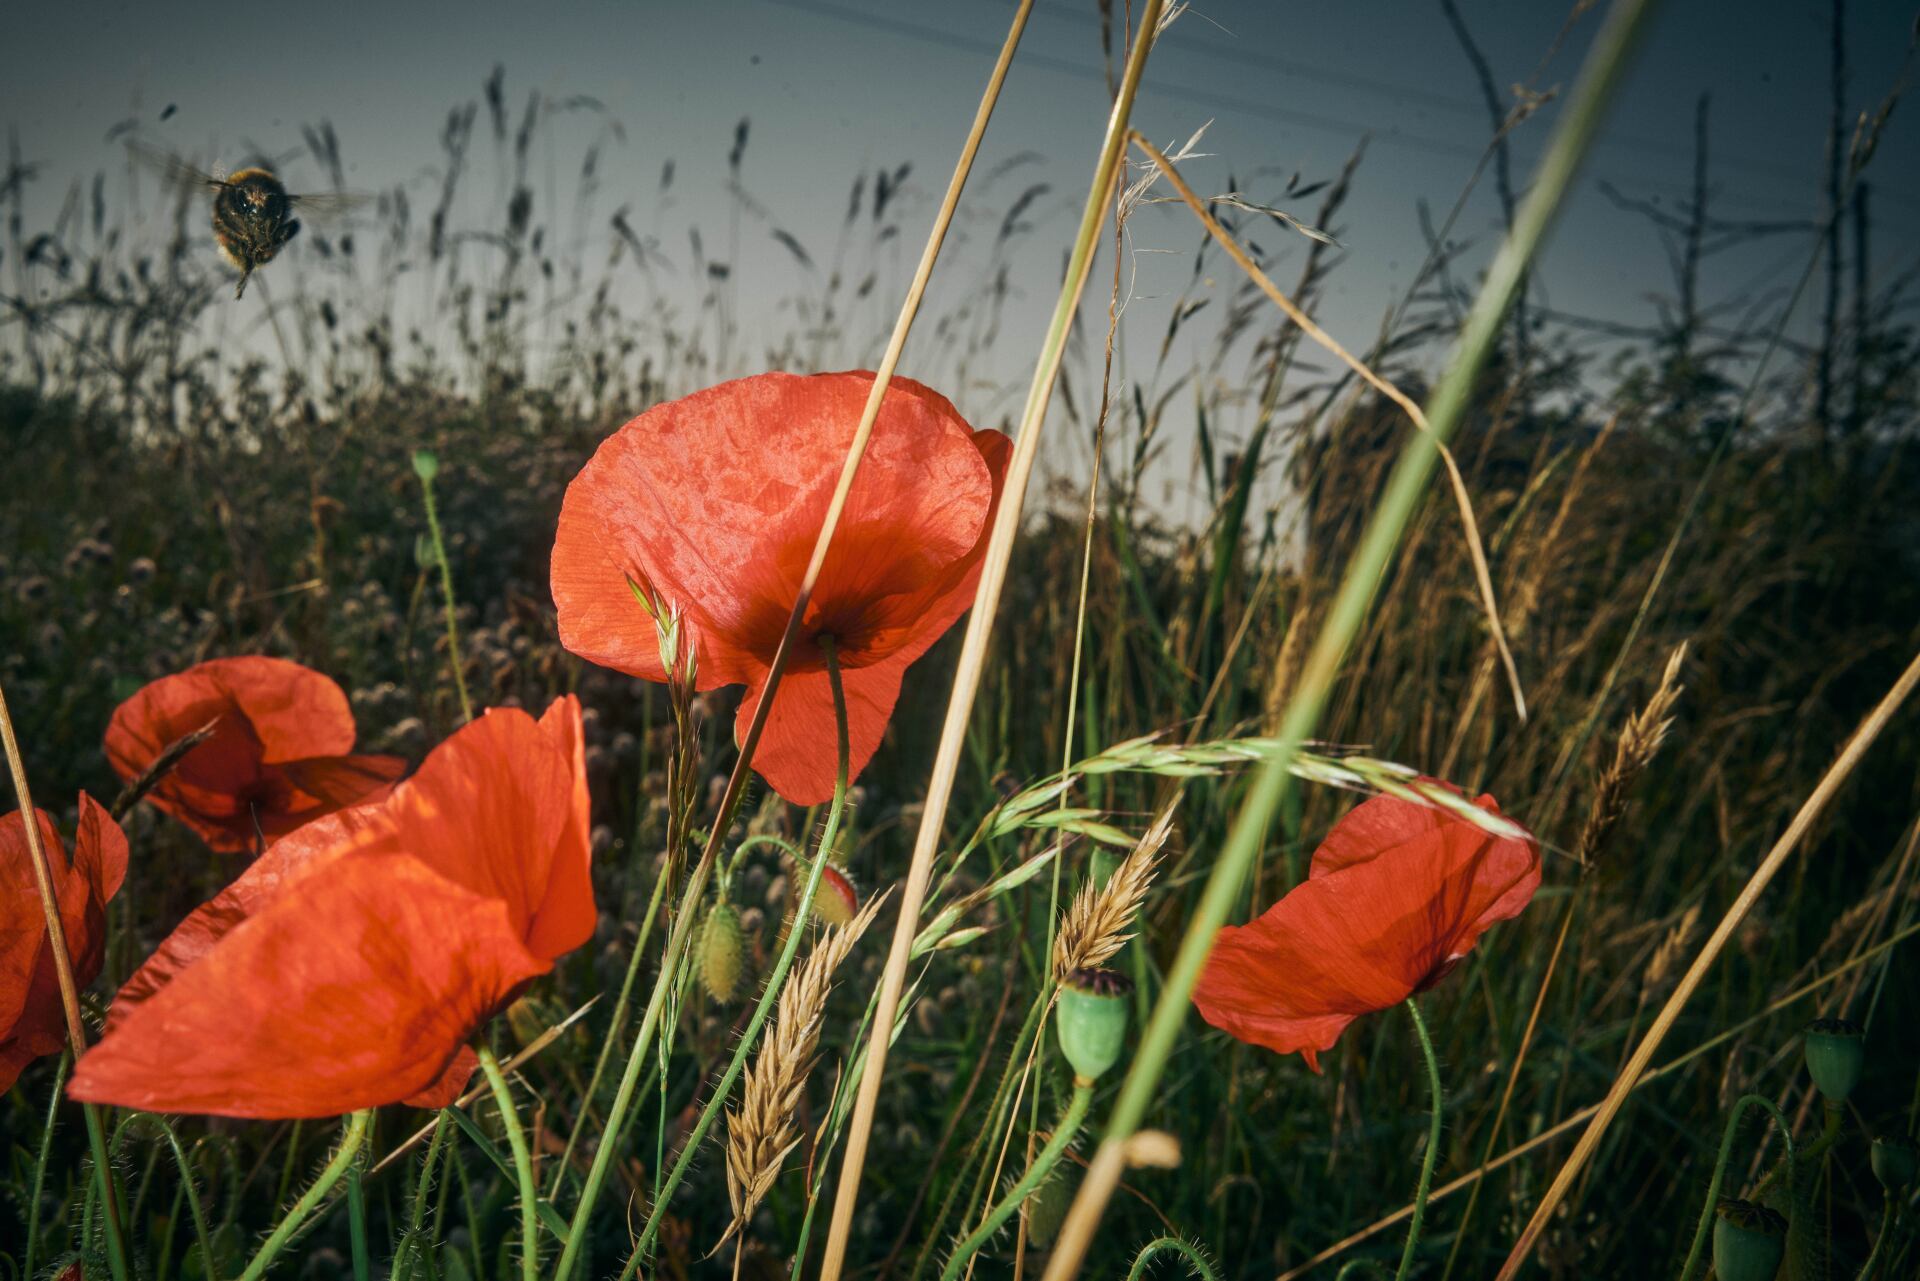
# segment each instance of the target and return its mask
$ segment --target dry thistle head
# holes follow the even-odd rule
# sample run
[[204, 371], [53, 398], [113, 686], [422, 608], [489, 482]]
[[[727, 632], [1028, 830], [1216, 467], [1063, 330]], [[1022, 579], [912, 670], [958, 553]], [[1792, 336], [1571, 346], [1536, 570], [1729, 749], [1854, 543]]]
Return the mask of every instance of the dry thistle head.
[[1583, 867], [1592, 863], [1616, 828], [1624, 814], [1631, 785], [1657, 753], [1672, 725], [1672, 709], [1683, 687], [1678, 680], [1688, 647], [1684, 642], [1670, 655], [1659, 684], [1645, 706], [1628, 720], [1619, 737], [1613, 758], [1599, 783], [1575, 853]]
[[1165, 807], [1102, 887], [1087, 882], [1066, 911], [1054, 948], [1053, 967], [1056, 982], [1062, 982], [1076, 971], [1097, 969], [1132, 937], [1132, 924], [1148, 890], [1170, 830], [1177, 799]]
[[774, 1026], [744, 1073], [738, 1109], [727, 1112], [726, 1174], [733, 1218], [715, 1247], [716, 1251], [744, 1227], [774, 1182], [787, 1155], [798, 1145], [802, 1136], [795, 1117], [818, 1051], [819, 1031], [834, 973], [871, 923], [887, 895], [877, 893], [847, 925], [826, 930], [780, 992]]

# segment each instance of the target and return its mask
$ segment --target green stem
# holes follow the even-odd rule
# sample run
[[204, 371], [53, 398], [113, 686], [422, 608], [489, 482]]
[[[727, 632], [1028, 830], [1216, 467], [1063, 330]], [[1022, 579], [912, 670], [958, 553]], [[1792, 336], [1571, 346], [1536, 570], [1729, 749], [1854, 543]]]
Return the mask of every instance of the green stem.
[[372, 1110], [360, 1110], [349, 1115], [338, 1149], [321, 1172], [271, 1234], [242, 1274], [238, 1281], [260, 1281], [273, 1261], [290, 1242], [339, 1181], [355, 1163], [371, 1124]]
[[[1234, 822], [1202, 892], [1118, 1096], [1103, 1141], [1109, 1169], [1121, 1143], [1137, 1131], [1160, 1096], [1159, 1083], [1188, 1016], [1191, 997], [1217, 933], [1240, 896], [1290, 782], [1289, 767], [1318, 722], [1352, 642], [1365, 619], [1411, 517], [1425, 496], [1439, 447], [1465, 417], [1479, 373], [1501, 332], [1504, 316], [1582, 161], [1652, 8], [1652, 0], [1619, 0], [1599, 34], [1535, 178], [1465, 323], [1457, 349], [1426, 410], [1430, 431], [1410, 434], [1346, 572], [1286, 709], [1276, 743]], [[1049, 1274], [1070, 1275], [1090, 1233], [1090, 1221], [1065, 1252], [1058, 1250]], [[1102, 1200], [1112, 1189], [1083, 1187], [1083, 1194]]]
[[1793, 1177], [1791, 1170], [1795, 1157], [1791, 1128], [1779, 1108], [1771, 1100], [1757, 1094], [1746, 1094], [1735, 1103], [1727, 1122], [1694, 1238], [1680, 1276], [1681, 1281], [1691, 1281], [1705, 1254], [1706, 1245], [1739, 1125], [1747, 1109], [1754, 1107], [1762, 1108], [1772, 1119], [1780, 1131], [1785, 1148], [1785, 1159], [1790, 1185]]
[[1896, 1217], [1897, 1203], [1892, 1192], [1888, 1191], [1884, 1195], [1883, 1218], [1870, 1253], [1858, 1275], [1858, 1281], [1872, 1281], [1881, 1263], [1892, 1235], [1892, 1228]]
[[1127, 1281], [1139, 1281], [1144, 1276], [1147, 1265], [1155, 1255], [1170, 1251], [1180, 1254], [1186, 1261], [1190, 1269], [1204, 1281], [1219, 1281], [1218, 1274], [1205, 1253], [1192, 1243], [1182, 1238], [1169, 1235], [1154, 1239], [1140, 1249], [1127, 1275]]
[[490, 1048], [483, 1044], [478, 1049], [479, 1064], [494, 1095], [518, 1176], [523, 1244], [521, 1271], [523, 1281], [535, 1281], [538, 1274], [539, 1245], [536, 1191], [532, 1164], [523, 1129], [520, 1123], [508, 1083], [497, 1059]]
[[1040, 1186], [1069, 1146], [1081, 1127], [1091, 1102], [1093, 1086], [1089, 1081], [1077, 1080], [1066, 1111], [1051, 1137], [1022, 1178], [973, 1233], [962, 1241], [943, 1269], [941, 1281], [955, 1281], [975, 1253], [986, 1244]]
[[83, 1103], [82, 1107], [95, 1166], [96, 1180], [103, 1210], [103, 1228], [110, 1273], [115, 1281], [128, 1281], [130, 1276], [121, 1231], [120, 1214], [100, 1109], [90, 1103]]
[[783, 948], [752, 1015], [719, 1082], [715, 1086], [654, 1203], [634, 1249], [620, 1275], [622, 1281], [633, 1276], [658, 1231], [668, 1204], [727, 1098], [772, 1011], [803, 938], [805, 927], [844, 811], [850, 771], [850, 746], [847, 712], [835, 644], [829, 635], [819, 638], [825, 656], [836, 720], [837, 748], [836, 776], [831, 803], [816, 853]]
[[423, 472], [420, 476], [430, 537], [440, 575], [452, 671], [464, 721], [472, 721], [473, 712], [464, 678], [462, 657], [457, 630], [455, 600], [449, 560], [438, 520], [432, 480]]
[[21, 1276], [33, 1277], [43, 1187], [64, 1083], [72, 1061], [71, 1053], [63, 1051], [56, 1065], [56, 1073], [36, 1160], [30, 1191], [27, 1230]]
[[652, 892], [612, 1015], [611, 1020], [586, 1088], [582, 1096], [579, 1110], [548, 1191], [550, 1197], [558, 1193], [571, 1166], [571, 1158], [590, 1114], [614, 1046], [623, 1032], [632, 992], [664, 893], [672, 860], [670, 852], [654, 881]]
[[432, 1189], [434, 1168], [441, 1158], [441, 1151], [451, 1126], [443, 1114], [440, 1124], [434, 1127], [409, 1206], [409, 1228], [394, 1262], [392, 1274], [395, 1281], [408, 1281], [415, 1265], [424, 1248], [420, 1239], [425, 1219], [426, 1206]]
[[355, 1159], [347, 1178], [347, 1186], [351, 1259], [354, 1281], [370, 1281], [371, 1265], [366, 1218], [366, 1209], [364, 1189], [364, 1159]]
[[1404, 1004], [1411, 1018], [1426, 1063], [1431, 1102], [1431, 1117], [1426, 1151], [1424, 1155], [1407, 1239], [1399, 1266], [1395, 1274], [1395, 1281], [1404, 1281], [1409, 1273], [1421, 1233], [1441, 1141], [1444, 1099], [1437, 1058], [1424, 1020], [1414, 999], [1410, 996]]

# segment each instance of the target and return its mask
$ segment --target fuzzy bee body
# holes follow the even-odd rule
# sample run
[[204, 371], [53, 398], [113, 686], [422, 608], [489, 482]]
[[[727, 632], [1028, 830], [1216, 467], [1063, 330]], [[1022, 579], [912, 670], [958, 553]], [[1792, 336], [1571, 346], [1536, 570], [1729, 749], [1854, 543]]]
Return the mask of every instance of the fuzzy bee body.
[[367, 199], [363, 195], [343, 193], [319, 196], [290, 194], [272, 170], [253, 164], [220, 177], [197, 168], [172, 155], [135, 143], [129, 145], [134, 157], [180, 188], [213, 192], [211, 223], [214, 239], [224, 258], [241, 273], [234, 297], [241, 297], [253, 272], [272, 260], [301, 231], [301, 222], [292, 215], [296, 207], [317, 212], [340, 212]]
[[225, 258], [241, 273], [235, 296], [240, 298], [253, 271], [272, 260], [298, 233], [302, 224], [290, 215], [293, 201], [280, 180], [263, 168], [245, 168], [230, 175], [225, 180], [213, 183], [212, 227], [216, 242]]

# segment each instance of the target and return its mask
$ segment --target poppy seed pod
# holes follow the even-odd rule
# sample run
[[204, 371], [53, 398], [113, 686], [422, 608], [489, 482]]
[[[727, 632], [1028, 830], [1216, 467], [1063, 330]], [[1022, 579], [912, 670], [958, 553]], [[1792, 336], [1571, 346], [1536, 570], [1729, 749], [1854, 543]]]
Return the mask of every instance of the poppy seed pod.
[[1714, 1274], [1721, 1281], [1773, 1281], [1784, 1257], [1788, 1224], [1784, 1217], [1769, 1208], [1744, 1200], [1724, 1199], [1717, 1208], [1713, 1239]]
[[1132, 989], [1131, 982], [1114, 971], [1082, 969], [1070, 975], [1060, 989], [1056, 1018], [1060, 1046], [1080, 1082], [1092, 1082], [1110, 1069], [1119, 1058], [1126, 1038], [1128, 1017], [1127, 998]]
[[1913, 1139], [1895, 1135], [1887, 1135], [1873, 1138], [1870, 1149], [1870, 1160], [1873, 1173], [1884, 1189], [1890, 1193], [1899, 1192], [1912, 1187], [1920, 1170], [1920, 1147]]
[[418, 477], [424, 482], [431, 483], [437, 476], [440, 467], [437, 456], [432, 450], [420, 449], [412, 454], [412, 467]]
[[857, 891], [848, 875], [829, 865], [822, 869], [820, 886], [812, 907], [813, 916], [828, 926], [840, 928], [849, 924], [857, 913], [860, 905]]
[[712, 998], [721, 1003], [730, 1002], [737, 993], [744, 970], [744, 951], [742, 930], [738, 914], [730, 904], [720, 902], [711, 908], [703, 925], [700, 942], [700, 973], [703, 984]]
[[1843, 1018], [1819, 1018], [1806, 1026], [1804, 1052], [1807, 1067], [1817, 1089], [1829, 1104], [1843, 1103], [1857, 1084], [1863, 1072], [1865, 1060], [1864, 1030], [1859, 1025]]

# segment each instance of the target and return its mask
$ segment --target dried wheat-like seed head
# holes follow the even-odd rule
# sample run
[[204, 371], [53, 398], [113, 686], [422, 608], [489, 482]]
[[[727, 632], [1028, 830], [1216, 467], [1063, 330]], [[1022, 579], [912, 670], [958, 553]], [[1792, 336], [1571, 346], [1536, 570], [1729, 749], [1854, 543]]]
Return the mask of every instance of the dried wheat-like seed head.
[[1688, 647], [1684, 642], [1671, 653], [1658, 688], [1639, 712], [1629, 718], [1617, 742], [1615, 754], [1599, 783], [1576, 851], [1582, 865], [1591, 864], [1623, 817], [1630, 786], [1658, 752], [1672, 724], [1672, 709], [1683, 687], [1677, 682]]
[[1132, 935], [1132, 924], [1151, 882], [1170, 830], [1177, 798], [1165, 806], [1103, 887], [1085, 884], [1067, 909], [1056, 941], [1053, 962], [1055, 980], [1060, 981], [1076, 970], [1096, 968], [1120, 950]]
[[774, 1026], [744, 1074], [739, 1107], [727, 1113], [726, 1176], [733, 1218], [715, 1247], [716, 1251], [743, 1228], [776, 1179], [785, 1159], [803, 1137], [795, 1119], [817, 1053], [821, 1022], [834, 973], [873, 920], [888, 894], [877, 894], [846, 926], [826, 931], [780, 992]]

